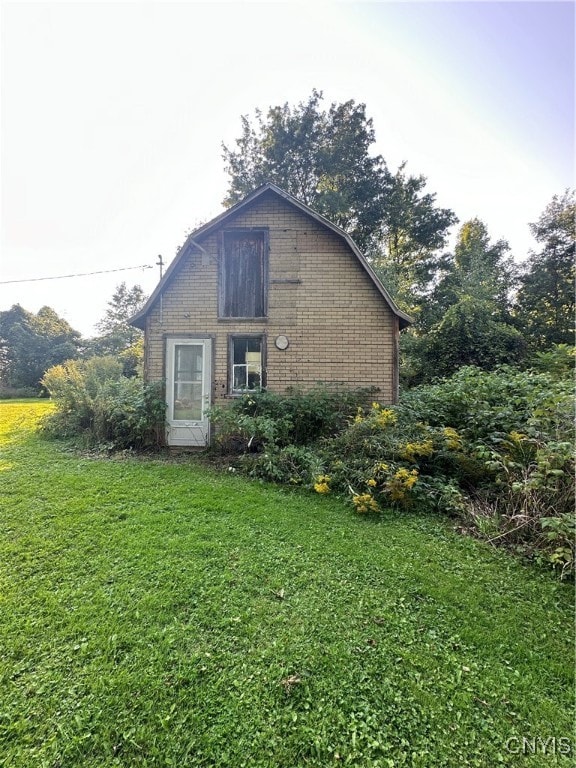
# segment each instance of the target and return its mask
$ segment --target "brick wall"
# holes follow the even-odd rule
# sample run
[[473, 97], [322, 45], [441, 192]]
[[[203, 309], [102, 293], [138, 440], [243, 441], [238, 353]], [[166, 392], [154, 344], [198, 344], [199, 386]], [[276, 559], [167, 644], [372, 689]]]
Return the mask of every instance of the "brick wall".
[[[150, 381], [164, 378], [164, 349], [166, 336], [207, 336], [213, 338], [213, 399], [218, 400], [228, 393], [228, 335], [232, 333], [266, 333], [267, 388], [280, 393], [289, 385], [312, 386], [318, 382], [342, 382], [350, 386], [375, 386], [380, 388], [379, 400], [393, 403], [396, 393], [395, 353], [397, 320], [371, 280], [345, 242], [331, 231], [275, 195], [263, 195], [249, 208], [226, 220], [225, 227], [269, 227], [269, 260], [268, 317], [263, 321], [218, 320], [218, 238], [215, 233], [201, 240], [202, 251], [191, 244], [175, 275], [147, 317], [146, 336], [146, 376]], [[273, 341], [281, 333], [289, 338], [289, 348], [283, 351], [277, 349]]]

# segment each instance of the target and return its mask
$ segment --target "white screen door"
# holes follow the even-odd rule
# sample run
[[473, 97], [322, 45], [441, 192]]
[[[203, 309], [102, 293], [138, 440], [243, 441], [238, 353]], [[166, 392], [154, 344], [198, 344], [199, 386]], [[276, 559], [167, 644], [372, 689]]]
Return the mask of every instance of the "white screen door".
[[206, 411], [210, 406], [211, 372], [211, 341], [207, 339], [167, 339], [166, 355], [167, 363], [167, 445], [180, 446], [207, 446], [209, 439], [209, 421], [206, 416]]

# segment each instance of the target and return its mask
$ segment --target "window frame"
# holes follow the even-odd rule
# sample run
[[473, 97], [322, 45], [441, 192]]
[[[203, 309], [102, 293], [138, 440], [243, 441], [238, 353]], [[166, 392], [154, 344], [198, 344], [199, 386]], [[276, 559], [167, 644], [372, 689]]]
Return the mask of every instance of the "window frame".
[[[260, 333], [234, 333], [228, 335], [228, 395], [231, 397], [240, 397], [245, 394], [264, 391], [266, 387], [266, 355], [267, 341], [266, 334]], [[260, 387], [252, 389], [234, 389], [234, 378], [235, 364], [234, 360], [235, 342], [242, 340], [260, 340]]]
[[[221, 230], [219, 238], [218, 283], [218, 318], [225, 321], [256, 319], [262, 320], [268, 318], [269, 270], [269, 229], [265, 227], [236, 227]], [[239, 237], [243, 235], [258, 235], [262, 237], [262, 262], [261, 269], [262, 305], [263, 315], [235, 315], [225, 314], [226, 303], [227, 277], [226, 263], [227, 259], [226, 248], [227, 238]]]

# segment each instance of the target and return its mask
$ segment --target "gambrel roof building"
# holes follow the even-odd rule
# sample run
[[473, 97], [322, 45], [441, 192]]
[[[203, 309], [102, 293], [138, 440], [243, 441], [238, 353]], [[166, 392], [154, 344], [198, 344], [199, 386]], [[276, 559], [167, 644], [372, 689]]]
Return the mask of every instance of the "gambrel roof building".
[[145, 332], [145, 376], [148, 381], [166, 380], [167, 440], [169, 445], [205, 445], [209, 438], [209, 425], [205, 413], [212, 403], [263, 387], [278, 393], [293, 385], [305, 389], [320, 382], [379, 388], [381, 402], [395, 403], [398, 393], [398, 332], [410, 323], [410, 318], [398, 309], [357, 246], [343, 230], [270, 182], [264, 185], [189, 236], [143, 309], [131, 321]]

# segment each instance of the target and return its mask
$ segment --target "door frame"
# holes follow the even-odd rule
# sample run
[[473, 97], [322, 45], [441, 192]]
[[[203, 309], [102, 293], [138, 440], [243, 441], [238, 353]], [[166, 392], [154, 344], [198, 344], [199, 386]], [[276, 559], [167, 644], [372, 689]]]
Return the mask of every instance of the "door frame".
[[[166, 443], [170, 446], [193, 447], [206, 447], [210, 441], [210, 422], [205, 413], [211, 407], [213, 342], [212, 337], [199, 335], [189, 336], [165, 337], [166, 400]], [[202, 416], [200, 420], [188, 419], [176, 419], [172, 417], [174, 406], [174, 369], [176, 348], [183, 345], [190, 346], [202, 346]]]

